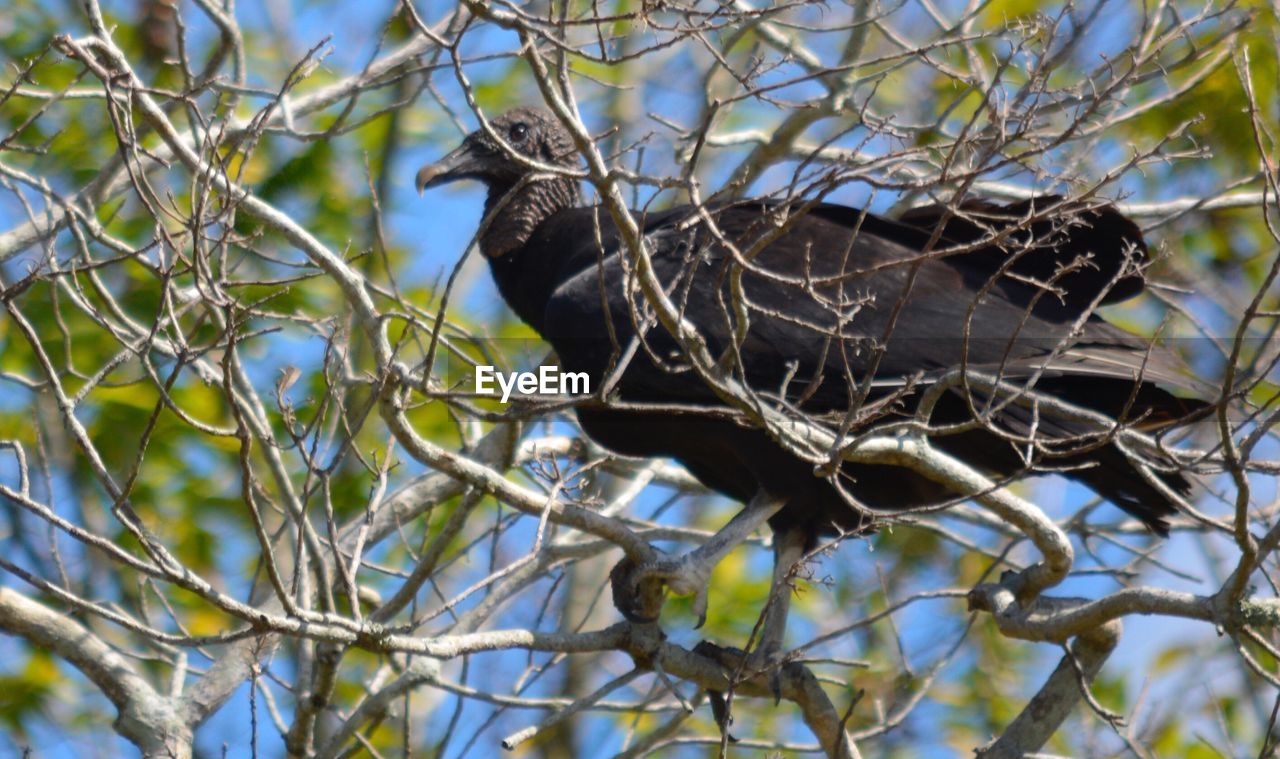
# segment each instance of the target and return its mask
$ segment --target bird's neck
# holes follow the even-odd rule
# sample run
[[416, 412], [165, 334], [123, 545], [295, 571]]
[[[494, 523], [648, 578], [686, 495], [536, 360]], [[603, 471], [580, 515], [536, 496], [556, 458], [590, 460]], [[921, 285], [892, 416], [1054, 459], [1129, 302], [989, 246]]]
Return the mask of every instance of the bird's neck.
[[485, 218], [489, 221], [480, 241], [481, 252], [491, 259], [506, 255], [525, 245], [534, 231], [545, 220], [560, 211], [577, 205], [579, 199], [577, 181], [566, 177], [558, 177], [524, 184], [517, 189], [512, 185], [490, 185], [485, 206]]

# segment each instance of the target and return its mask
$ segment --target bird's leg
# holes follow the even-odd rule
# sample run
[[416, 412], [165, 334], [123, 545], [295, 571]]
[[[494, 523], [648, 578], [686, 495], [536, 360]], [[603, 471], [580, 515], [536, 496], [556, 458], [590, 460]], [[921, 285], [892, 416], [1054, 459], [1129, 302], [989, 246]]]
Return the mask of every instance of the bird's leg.
[[768, 681], [776, 702], [781, 700], [783, 663], [782, 652], [787, 620], [791, 601], [793, 569], [805, 556], [808, 536], [803, 529], [793, 528], [775, 532], [773, 544], [775, 557], [770, 593], [757, 627], [754, 643], [749, 652], [704, 641], [698, 647], [698, 652], [711, 657], [733, 674], [734, 678], [749, 679], [759, 674], [767, 673]]
[[792, 581], [794, 568], [805, 556], [807, 536], [802, 529], [788, 529], [775, 535], [774, 544], [775, 561], [770, 594], [764, 613], [757, 645], [754, 650], [774, 655], [781, 651], [785, 633], [793, 589]]
[[770, 593], [762, 614], [757, 640], [745, 663], [746, 670], [754, 672], [769, 672], [769, 681], [777, 702], [781, 698], [781, 656], [793, 589], [794, 568], [805, 556], [808, 537], [804, 529], [792, 528], [775, 533], [773, 543], [775, 559]]
[[786, 500], [761, 491], [719, 531], [698, 548], [674, 559], [664, 559], [638, 564], [626, 557], [612, 570], [611, 577], [615, 607], [628, 619], [635, 622], [651, 622], [658, 616], [653, 601], [656, 592], [663, 584], [678, 595], [694, 594], [693, 608], [698, 617], [698, 628], [705, 622], [709, 580], [712, 570], [722, 559], [782, 508]]

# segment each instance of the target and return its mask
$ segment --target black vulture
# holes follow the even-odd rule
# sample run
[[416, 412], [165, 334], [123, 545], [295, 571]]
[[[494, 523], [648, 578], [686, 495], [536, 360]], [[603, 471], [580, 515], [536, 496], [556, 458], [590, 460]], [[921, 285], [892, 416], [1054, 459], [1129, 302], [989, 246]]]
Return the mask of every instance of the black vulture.
[[[1172, 354], [1093, 315], [1094, 307], [1127, 299], [1142, 291], [1148, 252], [1139, 229], [1111, 205], [1045, 196], [1004, 205], [983, 201], [917, 208], [895, 219], [821, 201], [736, 200], [635, 213], [657, 274], [671, 300], [742, 383], [775, 407], [860, 431], [910, 419], [930, 386], [963, 370], [1033, 387], [1035, 392], [1153, 432], [1166, 428], [1205, 404], [1171, 394], [1166, 388], [1196, 390]], [[845, 462], [825, 469], [790, 452], [764, 430], [742, 423], [684, 360], [677, 343], [653, 320], [635, 286], [633, 263], [608, 212], [580, 205], [578, 181], [534, 166], [577, 167], [575, 143], [553, 114], [541, 108], [518, 108], [492, 120], [445, 157], [417, 172], [418, 191], [460, 179], [477, 179], [489, 188], [479, 245], [505, 302], [554, 347], [564, 370], [590, 373], [593, 389], [610, 378], [609, 399], [575, 409], [583, 432], [606, 448], [626, 456], [674, 458], [709, 488], [747, 504], [716, 536], [683, 557], [637, 566], [625, 558], [613, 574], [615, 605], [631, 619], [643, 619], [638, 589], [644, 583], [695, 595], [695, 609], [704, 615], [707, 578], [716, 563], [766, 520], [774, 532], [775, 582], [823, 536], [867, 529], [877, 512], [906, 510], [954, 500], [945, 487], [907, 469]], [[1163, 536], [1176, 494], [1189, 493], [1189, 482], [1170, 466], [1140, 469], [1095, 422], [1010, 398], [990, 384], [969, 383], [934, 393], [930, 425], [932, 445], [1001, 480], [1052, 470], [1079, 481]], [[789, 592], [775, 593], [758, 649], [768, 660], [780, 649]]]

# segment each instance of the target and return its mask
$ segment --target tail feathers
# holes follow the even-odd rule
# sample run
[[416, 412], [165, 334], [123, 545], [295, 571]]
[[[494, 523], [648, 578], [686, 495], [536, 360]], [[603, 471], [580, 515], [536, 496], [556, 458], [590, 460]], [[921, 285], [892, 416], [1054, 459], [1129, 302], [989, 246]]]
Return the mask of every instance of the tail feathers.
[[[1101, 496], [1140, 520], [1154, 532], [1163, 537], [1168, 537], [1168, 518], [1177, 512], [1172, 500], [1156, 486], [1146, 479], [1127, 456], [1113, 446], [1098, 451], [1092, 458], [1095, 465], [1079, 470], [1073, 476]], [[1155, 477], [1180, 496], [1188, 496], [1191, 492], [1191, 483], [1178, 472], [1151, 472]]]
[[[1174, 500], [1148, 478], [1153, 478], [1167, 486], [1170, 491], [1184, 497], [1191, 493], [1191, 483], [1179, 472], [1148, 467], [1145, 473], [1139, 469], [1140, 464], [1113, 443], [1075, 455], [1063, 458], [1065, 465], [1081, 467], [1068, 474], [1112, 503], [1140, 520], [1160, 536], [1168, 536], [1168, 518], [1177, 512]], [[1147, 433], [1158, 432], [1182, 423], [1210, 405], [1198, 400], [1179, 398], [1151, 385], [1144, 385], [1126, 409], [1122, 399], [1112, 398], [1109, 404], [1096, 401], [1107, 397], [1101, 394], [1095, 397], [1095, 403], [1079, 404], [1092, 407], [1114, 418], [1120, 418], [1127, 410], [1128, 418], [1136, 420], [1135, 427]], [[1040, 433], [1066, 439], [1099, 431], [1086, 423], [1040, 417]], [[1030, 420], [1018, 420], [1009, 426], [1020, 427]]]
[[[1037, 414], [1025, 406], [1010, 403], [997, 416], [997, 424], [1017, 436], [1035, 435], [1051, 449], [1053, 441], [1063, 441], [1063, 447], [1040, 464], [1044, 471], [1061, 470], [1064, 475], [1082, 483], [1107, 500], [1137, 518], [1162, 537], [1168, 534], [1168, 518], [1178, 511], [1169, 491], [1182, 497], [1191, 494], [1191, 484], [1181, 473], [1149, 467], [1145, 473], [1139, 469], [1140, 464], [1113, 444], [1089, 448], [1089, 438], [1101, 432], [1095, 425], [1047, 413]], [[1092, 409], [1113, 418], [1127, 417], [1142, 431], [1153, 432], [1167, 429], [1205, 412], [1211, 406], [1202, 401], [1177, 397], [1153, 385], [1143, 384], [1134, 395], [1132, 384], [1113, 380], [1101, 381], [1094, 378], [1077, 378], [1078, 386], [1061, 379], [1050, 383], [1053, 394], [1079, 406]], [[964, 435], [938, 438], [939, 447], [975, 465], [996, 472], [1013, 472], [1025, 465], [1014, 446], [986, 435], [983, 441]], [[939, 405], [934, 421], [957, 422], [970, 418], [957, 393], [951, 402]], [[1147, 478], [1151, 477], [1168, 487], [1167, 492]]]

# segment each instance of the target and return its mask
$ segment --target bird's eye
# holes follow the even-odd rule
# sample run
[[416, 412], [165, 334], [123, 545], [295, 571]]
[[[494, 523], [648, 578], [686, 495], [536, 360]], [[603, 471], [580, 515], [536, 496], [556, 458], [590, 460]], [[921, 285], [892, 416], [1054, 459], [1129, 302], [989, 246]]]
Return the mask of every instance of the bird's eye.
[[515, 143], [521, 143], [528, 137], [529, 131], [528, 125], [523, 122], [517, 122], [510, 127], [509, 132], [510, 140]]

